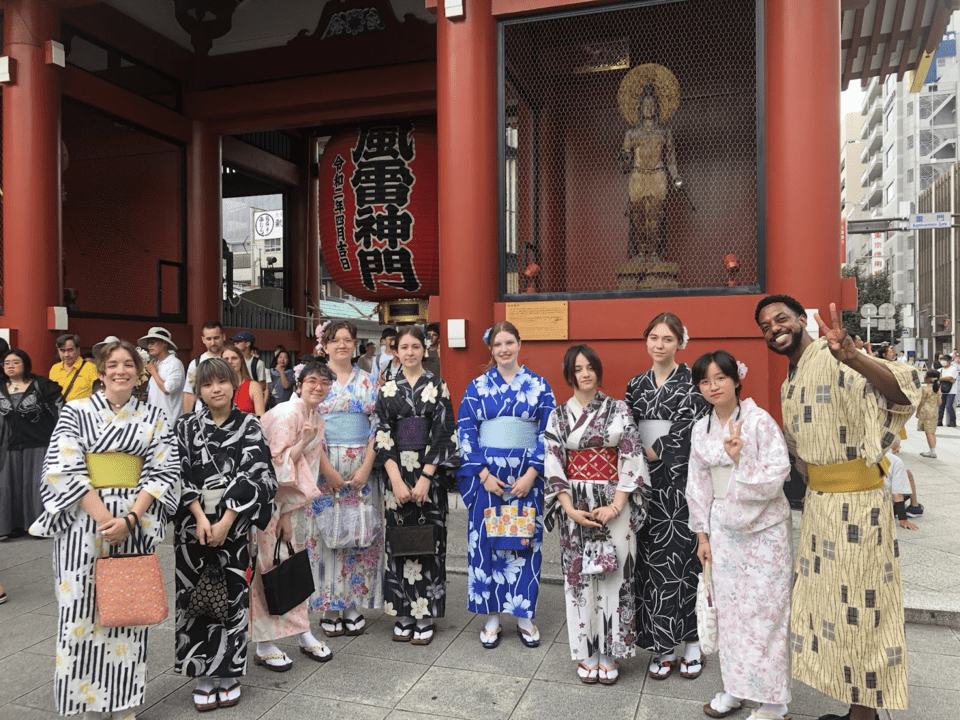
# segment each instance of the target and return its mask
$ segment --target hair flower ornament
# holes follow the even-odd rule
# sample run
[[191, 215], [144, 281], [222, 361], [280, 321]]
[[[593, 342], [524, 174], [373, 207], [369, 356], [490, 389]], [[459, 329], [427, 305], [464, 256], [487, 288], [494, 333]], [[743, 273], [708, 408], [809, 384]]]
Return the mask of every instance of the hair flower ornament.
[[748, 367], [741, 361], [737, 361], [738, 375], [741, 380], [746, 377], [748, 371]]
[[315, 337], [318, 339], [314, 349], [314, 356], [321, 356], [323, 349], [323, 334], [326, 328], [332, 321], [328, 320], [317, 325], [315, 331]]
[[683, 328], [683, 336], [681, 341], [677, 349], [684, 349], [687, 345], [690, 338], [688, 331], [686, 326], [682, 326]]
[[489, 337], [492, 329], [492, 325], [491, 327], [487, 328], [484, 333], [483, 335], [483, 339], [484, 343], [489, 345]]

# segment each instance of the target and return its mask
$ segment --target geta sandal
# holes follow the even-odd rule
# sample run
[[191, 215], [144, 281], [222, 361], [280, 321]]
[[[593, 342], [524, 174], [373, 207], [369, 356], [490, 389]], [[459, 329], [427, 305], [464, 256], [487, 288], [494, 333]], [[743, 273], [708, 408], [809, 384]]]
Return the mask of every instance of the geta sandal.
[[[487, 632], [486, 628], [481, 629], [480, 634], [480, 639], [482, 646], [486, 649], [495, 649], [500, 643], [502, 632], [502, 626], [498, 626], [496, 630], [492, 633]], [[485, 640], [485, 638], [492, 638], [489, 640]]]
[[[685, 679], [697, 679], [702, 673], [704, 664], [704, 660], [702, 657], [688, 662], [685, 658], [681, 657], [680, 660], [680, 676]], [[695, 672], [690, 672], [689, 667], [699, 667]]]
[[344, 635], [344, 626], [342, 618], [325, 618], [320, 620], [320, 626], [324, 633], [328, 637], [338, 637]]
[[365, 620], [363, 615], [359, 615], [352, 619], [345, 617], [343, 621], [345, 629], [344, 634], [348, 636], [358, 636], [363, 634], [365, 630]]
[[299, 648], [300, 652], [316, 662], [324, 663], [332, 659], [333, 655], [332, 651], [327, 653], [326, 655], [317, 655], [317, 653], [325, 649], [329, 650], [328, 646], [322, 643], [319, 645], [307, 647], [301, 646]]
[[216, 709], [218, 706], [218, 689], [215, 687], [208, 691], [203, 691], [196, 689], [193, 692], [193, 700], [195, 708], [198, 712], [204, 712]]
[[599, 684], [612, 685], [616, 683], [619, 677], [619, 663], [615, 661], [612, 667], [599, 664]]
[[414, 630], [416, 626], [415, 622], [411, 622], [407, 624], [403, 624], [399, 620], [395, 622], [392, 640], [395, 642], [410, 642], [412, 638]]
[[423, 646], [428, 645], [432, 642], [434, 635], [435, 627], [432, 623], [421, 628], [417, 627], [414, 632], [414, 635], [422, 635], [426, 633], [430, 633], [428, 637], [413, 637], [411, 641], [411, 645], [416, 645]]
[[[660, 661], [659, 659], [655, 659], [650, 664], [651, 668], [656, 665], [656, 670], [648, 668], [648, 675], [651, 679], [658, 680], [665, 680], [673, 673], [675, 661], [670, 660], [666, 661]], [[668, 672], [660, 675], [659, 670], [664, 667], [668, 668]]]
[[[217, 689], [218, 707], [231, 707], [238, 704], [241, 696], [240, 691], [240, 682], [236, 681], [231, 685], [227, 687], [221, 686]], [[230, 696], [234, 690], [238, 691], [236, 697], [232, 698]]]
[[[287, 672], [292, 666], [292, 660], [284, 653], [273, 653], [262, 656], [254, 652], [254, 660], [255, 664], [273, 672]], [[272, 660], [287, 660], [286, 664], [274, 665], [267, 661]]]
[[[729, 706], [722, 700], [724, 693], [722, 692], [717, 694], [715, 698], [703, 706], [703, 710], [706, 715], [713, 718], [725, 718], [741, 710], [744, 706], [742, 699], [737, 705]], [[714, 699], [717, 705], [729, 708], [725, 710], [718, 710], [713, 707]]]
[[578, 663], [577, 673], [581, 682], [585, 684], [594, 684], [598, 682], [599, 677], [599, 666], [597, 665], [591, 667], [586, 665], [582, 662]]
[[[535, 648], [540, 645], [539, 630], [534, 624], [530, 630], [526, 630], [517, 625], [517, 634], [525, 646], [529, 648]], [[536, 639], [533, 639], [536, 634]]]

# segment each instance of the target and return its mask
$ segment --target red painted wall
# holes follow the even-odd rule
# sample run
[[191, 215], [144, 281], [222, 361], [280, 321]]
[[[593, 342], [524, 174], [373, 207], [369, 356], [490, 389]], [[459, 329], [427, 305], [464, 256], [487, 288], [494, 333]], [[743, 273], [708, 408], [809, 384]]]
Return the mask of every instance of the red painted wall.
[[[69, 165], [63, 175], [66, 194], [63, 215], [64, 286], [79, 290], [77, 304], [80, 311], [156, 316], [157, 259], [181, 261], [182, 223], [181, 148], [128, 127], [75, 103], [63, 102], [62, 136], [69, 153]], [[171, 300], [164, 310], [175, 312], [173, 273], [169, 273], [164, 295]]]

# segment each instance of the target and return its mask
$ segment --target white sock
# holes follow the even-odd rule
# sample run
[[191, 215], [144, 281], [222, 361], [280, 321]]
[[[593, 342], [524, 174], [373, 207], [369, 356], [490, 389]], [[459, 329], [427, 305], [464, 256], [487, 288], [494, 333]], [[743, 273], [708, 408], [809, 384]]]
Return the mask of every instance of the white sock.
[[484, 628], [485, 633], [488, 635], [494, 634], [500, 625], [500, 618], [499, 613], [493, 613], [488, 615]]
[[702, 655], [699, 642], [687, 642], [684, 651], [684, 657], [688, 663], [694, 662], [701, 659]]
[[[429, 616], [424, 617], [416, 621], [416, 627], [418, 630], [422, 630], [433, 623], [433, 618]], [[409, 619], [406, 621], [409, 622]]]
[[344, 619], [352, 622], [357, 619], [361, 615], [355, 607], [351, 607], [344, 612]]
[[601, 660], [603, 656], [602, 656], [595, 653], [585, 660], [581, 661], [588, 667], [593, 667], [598, 665]]
[[324, 642], [319, 641], [309, 630], [299, 635], [299, 644], [301, 648], [323, 646]]
[[256, 652], [261, 657], [271, 654], [280, 654], [281, 650], [272, 642], [258, 642]]
[[676, 650], [671, 651], [660, 655], [659, 660], [661, 663], [676, 660], [677, 654]]
[[719, 701], [717, 697], [712, 698], [710, 705], [713, 709], [719, 712], [724, 712], [728, 709], [738, 707], [743, 699], [724, 692], [720, 695]]
[[601, 653], [598, 657], [598, 661], [600, 665], [607, 667], [613, 667], [615, 660], [614, 658]]
[[517, 625], [523, 630], [532, 631], [534, 625], [531, 619], [525, 618], [517, 618]]
[[211, 691], [215, 687], [215, 683], [212, 677], [205, 676], [197, 678], [197, 684], [196, 689], [198, 692], [207, 693]]
[[782, 704], [762, 703], [758, 711], [782, 716], [786, 715], [788, 708], [786, 704]]

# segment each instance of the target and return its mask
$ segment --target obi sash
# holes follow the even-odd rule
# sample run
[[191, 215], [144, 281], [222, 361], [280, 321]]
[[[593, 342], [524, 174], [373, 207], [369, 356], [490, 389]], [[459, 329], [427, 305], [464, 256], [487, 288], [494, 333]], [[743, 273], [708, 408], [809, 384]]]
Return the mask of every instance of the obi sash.
[[403, 418], [398, 421], [396, 429], [396, 443], [399, 451], [422, 451], [429, 443], [429, 420], [424, 417], [417, 416]]
[[602, 447], [567, 451], [566, 471], [568, 480], [574, 480], [600, 482], [615, 481], [618, 477], [618, 449], [610, 447]]
[[479, 439], [481, 446], [505, 449], [528, 449], [536, 447], [538, 439], [539, 429], [536, 420], [507, 416], [481, 421]]
[[337, 412], [322, 415], [325, 425], [325, 438], [328, 445], [354, 446], [365, 445], [370, 437], [370, 421], [367, 415], [360, 413]]
[[880, 468], [877, 466], [869, 467], [863, 458], [831, 465], [819, 466], [808, 465], [809, 489], [820, 492], [833, 493], [860, 492], [878, 489], [884, 486]]
[[110, 452], [106, 453], [86, 453], [85, 458], [88, 475], [94, 488], [135, 488], [138, 483], [144, 462], [143, 457], [119, 452]]
[[733, 465], [711, 465], [710, 469], [712, 477], [714, 493], [713, 498], [717, 500], [725, 498], [727, 494], [732, 473]]
[[225, 493], [226, 487], [212, 488], [214, 489], [205, 488], [200, 491], [200, 496], [201, 506], [206, 515], [216, 515], [216, 509]]
[[655, 441], [664, 435], [668, 434], [672, 425], [672, 421], [666, 420], [652, 420], [638, 420], [637, 424], [643, 447], [648, 448], [652, 447]]

